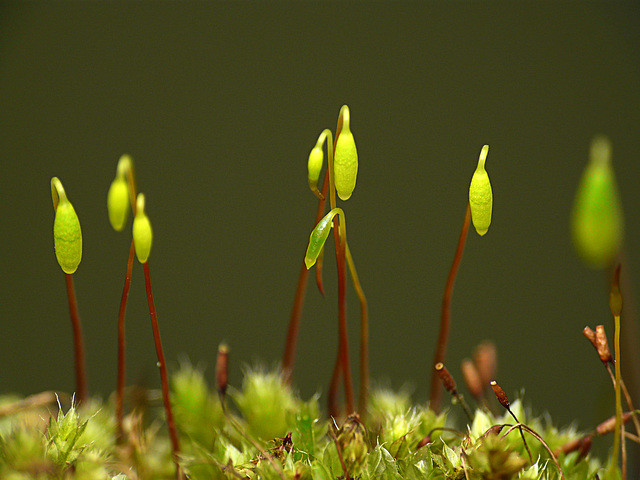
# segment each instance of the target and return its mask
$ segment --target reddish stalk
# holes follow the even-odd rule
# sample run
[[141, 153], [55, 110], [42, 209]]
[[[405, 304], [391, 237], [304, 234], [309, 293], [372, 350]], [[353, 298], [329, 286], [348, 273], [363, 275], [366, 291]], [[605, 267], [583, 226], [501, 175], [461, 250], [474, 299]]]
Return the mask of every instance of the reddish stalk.
[[[439, 334], [434, 357], [433, 364], [444, 363], [448, 342], [451, 320], [450, 308], [454, 285], [460, 263], [462, 258], [471, 219], [470, 207], [468, 203], [455, 255], [447, 280], [443, 296], [441, 307], [441, 321]], [[434, 412], [439, 412], [441, 404], [442, 394], [442, 386], [435, 368], [432, 371], [430, 390], [430, 407]]]
[[182, 478], [181, 470], [178, 463], [178, 455], [180, 450], [178, 437], [174, 419], [171, 408], [169, 386], [165, 358], [162, 345], [153, 295], [152, 291], [149, 265], [146, 261], [143, 265], [148, 303], [158, 361], [158, 365], [160, 370], [163, 398], [172, 448], [174, 460], [176, 464], [176, 475], [178, 479]]
[[118, 320], [118, 370], [116, 394], [116, 406], [115, 404], [116, 416], [117, 441], [121, 443], [124, 439], [123, 421], [124, 413], [123, 403], [126, 372], [125, 351], [125, 317], [127, 301], [131, 282], [131, 277], [135, 251], [135, 246], [132, 238], [128, 260], [124, 286], [120, 304]]
[[369, 336], [368, 313], [368, 304], [360, 283], [354, 263], [348, 245], [346, 246], [346, 258], [353, 284], [355, 290], [359, 300], [361, 317], [360, 328], [360, 385], [358, 405], [358, 409], [360, 417], [365, 418], [369, 391], [369, 351], [368, 340]]
[[[285, 383], [291, 384], [293, 376], [293, 372], [300, 322], [306, 291], [308, 274], [309, 270], [305, 267], [304, 256], [299, 276], [293, 305], [290, 316], [290, 319], [282, 364], [282, 372]], [[326, 200], [319, 200], [314, 226], [320, 221], [323, 216]], [[324, 180], [322, 190], [323, 195], [326, 199], [329, 182], [329, 175], [327, 170]]]
[[338, 274], [338, 292], [339, 314], [339, 345], [338, 349], [342, 372], [343, 372], [345, 396], [347, 414], [354, 413], [354, 398], [353, 385], [350, 367], [347, 326], [346, 303], [346, 242], [340, 235], [337, 216], [333, 219], [334, 225], [333, 230], [335, 242]]
[[87, 380], [83, 336], [81, 322], [79, 316], [72, 274], [65, 274], [69, 308], [72, 326], [74, 342], [75, 358], [76, 385], [77, 403], [81, 403], [87, 399], [88, 395]]
[[341, 371], [341, 351], [338, 349], [334, 366], [327, 394], [328, 404], [328, 410], [329, 416], [335, 419], [339, 418], [339, 407], [337, 399]]

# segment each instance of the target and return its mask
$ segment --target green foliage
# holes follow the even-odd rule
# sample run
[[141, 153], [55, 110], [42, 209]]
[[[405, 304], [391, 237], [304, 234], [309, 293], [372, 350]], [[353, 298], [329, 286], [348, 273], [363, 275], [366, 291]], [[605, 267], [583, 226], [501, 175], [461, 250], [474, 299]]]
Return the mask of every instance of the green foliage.
[[[497, 417], [484, 410], [476, 411], [474, 420], [467, 426], [456, 425], [445, 413], [437, 415], [426, 407], [414, 405], [406, 392], [373, 390], [366, 417], [339, 421], [339, 429], [320, 413], [316, 396], [305, 402], [283, 383], [278, 373], [255, 369], [246, 374], [241, 392], [229, 387], [239, 411], [224, 413], [217, 394], [209, 388], [201, 371], [185, 363], [172, 377], [172, 399], [177, 424], [182, 437], [180, 462], [190, 480], [247, 478], [271, 480], [294, 479], [333, 479], [345, 476], [341, 456], [350, 478], [365, 480], [465, 479], [465, 472], [470, 480], [523, 478], [539, 480], [560, 478], [557, 468], [543, 445], [525, 431], [534, 461], [530, 463], [519, 432], [504, 425], [499, 433], [487, 433], [493, 426], [513, 423], [508, 415]], [[127, 435], [124, 444], [116, 446], [113, 405], [94, 401], [53, 414], [48, 412], [51, 407], [20, 411], [0, 420], [0, 479], [103, 479], [110, 480], [175, 478], [168, 435], [162, 425], [162, 410], [150, 409], [145, 420], [135, 411], [127, 417]], [[518, 417], [539, 433], [552, 450], [582, 435], [573, 428], [560, 429], [526, 411], [521, 401], [516, 400], [510, 405]], [[574, 452], [567, 455], [560, 454], [558, 460], [567, 480], [590, 479], [597, 473], [603, 478], [604, 469], [598, 460], [588, 455], [582, 459]], [[16, 402], [15, 398], [7, 398], [5, 403]]]
[[274, 372], [268, 372], [261, 370], [255, 370], [244, 376], [242, 391], [233, 397], [247, 424], [249, 434], [259, 439], [266, 440], [284, 436], [292, 427], [299, 400], [294, 395], [290, 388], [283, 383], [280, 373]]

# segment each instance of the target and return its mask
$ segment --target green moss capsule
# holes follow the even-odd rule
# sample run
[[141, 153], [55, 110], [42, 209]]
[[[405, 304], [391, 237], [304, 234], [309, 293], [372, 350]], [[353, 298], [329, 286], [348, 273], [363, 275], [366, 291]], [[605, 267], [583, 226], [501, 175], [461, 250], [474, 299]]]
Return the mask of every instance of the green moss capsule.
[[493, 198], [491, 184], [487, 173], [485, 169], [485, 163], [489, 148], [489, 145], [484, 145], [481, 151], [476, 171], [474, 172], [469, 189], [469, 202], [473, 224], [478, 234], [482, 236], [486, 234], [491, 223]]
[[334, 217], [338, 214], [342, 214], [342, 221], [344, 226], [344, 212], [339, 208], [335, 208], [325, 215], [318, 223], [311, 233], [304, 261], [308, 270], [310, 268], [316, 263], [317, 259], [320, 254], [329, 235]]
[[574, 246], [580, 257], [590, 266], [594, 268], [603, 268], [612, 264], [619, 252], [623, 243], [624, 229], [623, 214], [614, 173], [611, 163], [611, 146], [609, 140], [602, 136], [598, 136], [593, 139], [590, 150], [590, 160], [582, 176], [575, 198], [572, 214], [572, 234]]
[[336, 142], [334, 157], [334, 178], [336, 190], [340, 199], [345, 200], [349, 199], [355, 187], [356, 183], [358, 167], [358, 159], [355, 141], [352, 133], [350, 129], [350, 119], [348, 107], [346, 105], [341, 108], [342, 127]]
[[[322, 148], [322, 144], [319, 138], [318, 142], [310, 152], [308, 160], [308, 184], [313, 193], [320, 198], [324, 198], [317, 187], [321, 170], [324, 162], [324, 156]], [[323, 138], [322, 134], [320, 138]]]
[[60, 266], [65, 273], [70, 274], [74, 273], [77, 269], [80, 263], [82, 256], [82, 236], [81, 229], [78, 217], [72, 205], [67, 198], [65, 191], [60, 181], [57, 177], [52, 177], [51, 184], [52, 198], [55, 212], [54, 225], [54, 245], [56, 257]]
[[136, 214], [133, 223], [133, 236], [136, 253], [139, 262], [143, 264], [147, 262], [151, 252], [153, 234], [150, 222], [145, 212], [145, 196], [141, 193], [137, 195], [136, 208]]
[[109, 220], [113, 228], [117, 231], [121, 231], [124, 227], [128, 218], [129, 206], [129, 191], [126, 179], [122, 177], [116, 177], [109, 188], [107, 203]]
[[126, 175], [131, 173], [131, 158], [127, 155], [122, 155], [118, 163], [116, 176], [109, 189], [107, 203], [109, 219], [112, 226], [116, 231], [121, 231], [126, 223], [128, 218], [129, 210], [129, 188]]

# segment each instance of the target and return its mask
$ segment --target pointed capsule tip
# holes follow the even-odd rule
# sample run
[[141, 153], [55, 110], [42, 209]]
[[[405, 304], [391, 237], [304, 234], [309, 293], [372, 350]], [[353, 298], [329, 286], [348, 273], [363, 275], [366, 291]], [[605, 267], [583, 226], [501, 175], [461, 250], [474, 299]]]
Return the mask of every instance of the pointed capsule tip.
[[316, 262], [316, 260], [308, 257], [305, 257], [304, 262], [307, 269], [307, 270], [311, 268]]

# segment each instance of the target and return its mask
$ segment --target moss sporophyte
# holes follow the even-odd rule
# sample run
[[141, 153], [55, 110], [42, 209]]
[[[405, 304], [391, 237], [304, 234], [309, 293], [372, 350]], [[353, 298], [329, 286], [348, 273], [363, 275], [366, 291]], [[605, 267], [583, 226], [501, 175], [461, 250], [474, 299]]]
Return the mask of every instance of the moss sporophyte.
[[[445, 362], [451, 319], [452, 290], [471, 222], [480, 235], [486, 234], [491, 221], [493, 194], [484, 166], [489, 146], [484, 146], [470, 184], [464, 221], [443, 296], [440, 331], [433, 364], [430, 402], [413, 405], [408, 393], [369, 388], [368, 349], [368, 311], [347, 238], [345, 209], [337, 205], [336, 194], [344, 202], [355, 190], [358, 161], [348, 106], [341, 108], [335, 135], [323, 129], [307, 160], [309, 186], [319, 203], [301, 264], [281, 368], [275, 370], [249, 369], [240, 387], [228, 383], [229, 348], [221, 343], [216, 360], [216, 389], [209, 388], [202, 371], [184, 363], [169, 376], [162, 346], [149, 269], [153, 235], [144, 195], [138, 194], [132, 157], [123, 154], [107, 196], [108, 218], [116, 232], [124, 230], [131, 210], [133, 219], [131, 243], [117, 323], [118, 341], [117, 385], [113, 402], [87, 396], [82, 336], [71, 274], [78, 268], [83, 249], [79, 220], [57, 177], [51, 183], [55, 214], [54, 239], [56, 257], [66, 276], [74, 336], [77, 387], [75, 395], [47, 392], [25, 398], [3, 397], [0, 402], [0, 479], [196, 479], [468, 479], [627, 479], [627, 443], [640, 441], [640, 422], [620, 370], [622, 295], [620, 266], [613, 277], [609, 299], [614, 323], [614, 350], [609, 349], [604, 325], [582, 331], [594, 348], [612, 381], [611, 401], [616, 413], [586, 432], [555, 427], [547, 417], [537, 417], [518, 399], [511, 401], [496, 379], [497, 355], [494, 343], [482, 341], [470, 357], [462, 360], [463, 383], [473, 402], [467, 401]], [[309, 268], [316, 268], [316, 281], [322, 293], [322, 256], [332, 230], [338, 275], [338, 340], [336, 359], [327, 394], [328, 415], [321, 413], [318, 395], [303, 401], [292, 388], [296, 346]], [[573, 224], [578, 251], [590, 264], [610, 262], [621, 241], [622, 217], [617, 195], [612, 195], [612, 175], [587, 173], [578, 191]], [[125, 388], [125, 314], [135, 255], [142, 264], [160, 374], [161, 393], [140, 388]], [[360, 304], [361, 318], [359, 399], [356, 406], [351, 376], [346, 317], [347, 268]], [[609, 457], [602, 461], [589, 452], [594, 441], [613, 446]], [[452, 397], [451, 411], [442, 412], [442, 386]], [[587, 225], [596, 221], [612, 230], [606, 235], [591, 230]], [[327, 162], [322, 189], [318, 187], [326, 149]], [[341, 378], [344, 382], [344, 406], [337, 397]], [[463, 178], [451, 180], [465, 197]], [[601, 139], [591, 154], [603, 158]], [[162, 398], [163, 410], [153, 403], [152, 398]], [[468, 419], [461, 422], [457, 404]]]

